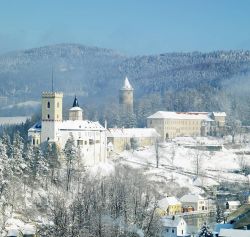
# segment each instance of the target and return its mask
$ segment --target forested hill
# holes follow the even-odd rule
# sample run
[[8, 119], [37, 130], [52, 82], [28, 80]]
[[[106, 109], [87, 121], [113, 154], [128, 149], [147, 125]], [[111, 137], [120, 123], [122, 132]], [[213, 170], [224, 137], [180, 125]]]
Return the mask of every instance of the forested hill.
[[[143, 125], [145, 116], [159, 109], [177, 110], [181, 111], [190, 110], [194, 111], [203, 110], [224, 110], [229, 113], [233, 114], [248, 123], [250, 115], [249, 103], [250, 99], [250, 78], [249, 74], [250, 68], [250, 51], [219, 51], [208, 53], [193, 52], [189, 53], [167, 53], [158, 55], [130, 57], [111, 50], [74, 44], [60, 44], [10, 53], [0, 56], [0, 79], [1, 85], [0, 90], [1, 106], [0, 115], [19, 113], [30, 113], [37, 105], [35, 101], [39, 101], [41, 92], [50, 90], [52, 66], [54, 73], [55, 88], [64, 92], [66, 108], [70, 104], [73, 96], [78, 95], [81, 104], [90, 118], [110, 117], [115, 118], [112, 114], [117, 109], [118, 91], [122, 84], [124, 77], [127, 75], [135, 89], [136, 107], [136, 112], [139, 123]], [[7, 97], [7, 104], [4, 98]]]

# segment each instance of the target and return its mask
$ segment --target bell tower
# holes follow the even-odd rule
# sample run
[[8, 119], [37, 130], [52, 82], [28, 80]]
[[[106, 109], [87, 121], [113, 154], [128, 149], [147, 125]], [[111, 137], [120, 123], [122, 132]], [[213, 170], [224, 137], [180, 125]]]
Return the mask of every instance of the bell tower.
[[133, 112], [133, 90], [134, 90], [129, 81], [127, 77], [126, 77], [124, 81], [123, 87], [120, 90], [119, 97], [119, 101], [121, 113], [127, 114], [130, 113], [132, 114]]
[[62, 121], [62, 105], [63, 93], [59, 92], [43, 92], [42, 95], [42, 125], [41, 138], [41, 142], [49, 141], [53, 141], [56, 142], [57, 140], [56, 135], [58, 127], [58, 126]]
[[83, 111], [79, 106], [78, 101], [76, 95], [75, 97], [72, 108], [69, 111], [69, 120], [83, 120]]

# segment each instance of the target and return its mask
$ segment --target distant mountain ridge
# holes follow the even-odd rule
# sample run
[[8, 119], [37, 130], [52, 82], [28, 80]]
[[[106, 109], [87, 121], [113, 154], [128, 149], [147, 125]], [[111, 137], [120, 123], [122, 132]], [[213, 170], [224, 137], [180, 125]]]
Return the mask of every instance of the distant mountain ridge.
[[[207, 90], [216, 95], [220, 92], [234, 87], [239, 82], [234, 78], [241, 78], [245, 85], [249, 85], [248, 77], [250, 69], [250, 51], [219, 51], [208, 53], [193, 52], [191, 53], [167, 53], [156, 55], [130, 57], [119, 53], [113, 50], [94, 47], [88, 47], [78, 44], [60, 44], [8, 53], [0, 56], [0, 80], [1, 84], [0, 95], [8, 97], [8, 103], [12, 104], [20, 102], [39, 100], [41, 92], [50, 90], [51, 86], [51, 82], [52, 66], [54, 71], [55, 88], [65, 93], [66, 100], [76, 94], [81, 97], [85, 104], [94, 104], [96, 106], [113, 102], [117, 99], [118, 91], [125, 76], [128, 76], [135, 90], [135, 98], [139, 101], [143, 96], [160, 95], [162, 105], [158, 106], [170, 109], [198, 110], [203, 102], [199, 102], [199, 106], [192, 105], [180, 108], [176, 105], [170, 105], [171, 101], [165, 100], [170, 93], [174, 93], [172, 96], [181, 92], [194, 91], [198, 93], [200, 100], [203, 100], [202, 96]], [[210, 108], [218, 109], [219, 105], [214, 104]], [[5, 112], [0, 109], [0, 114]], [[203, 109], [208, 108], [205, 105]]]

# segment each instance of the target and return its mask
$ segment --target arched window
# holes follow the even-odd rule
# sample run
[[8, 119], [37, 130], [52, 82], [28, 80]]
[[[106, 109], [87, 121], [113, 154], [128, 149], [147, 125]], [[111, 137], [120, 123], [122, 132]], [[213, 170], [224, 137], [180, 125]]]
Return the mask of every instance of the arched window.
[[48, 113], [47, 118], [50, 119], [50, 115]]
[[47, 103], [47, 108], [50, 108], [50, 102]]

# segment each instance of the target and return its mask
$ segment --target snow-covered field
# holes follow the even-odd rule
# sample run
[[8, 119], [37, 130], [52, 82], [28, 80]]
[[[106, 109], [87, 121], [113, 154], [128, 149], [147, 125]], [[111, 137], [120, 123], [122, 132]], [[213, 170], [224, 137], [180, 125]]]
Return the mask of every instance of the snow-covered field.
[[[184, 187], [189, 188], [190, 191], [196, 193], [202, 193], [201, 185], [207, 187], [217, 185], [222, 182], [243, 183], [247, 183], [249, 177], [237, 172], [240, 170], [240, 160], [244, 159], [245, 164], [250, 165], [250, 155], [237, 155], [236, 152], [249, 150], [247, 144], [241, 149], [226, 148], [223, 145], [224, 140], [218, 140], [210, 138], [202, 138], [202, 143], [206, 145], [210, 144], [221, 144], [223, 148], [219, 151], [203, 151], [185, 147], [188, 142], [189, 145], [193, 143], [192, 138], [180, 138], [170, 142], [160, 144], [159, 151], [159, 167], [156, 168], [155, 146], [139, 148], [133, 152], [131, 151], [125, 151], [115, 157], [116, 162], [128, 165], [135, 168], [143, 168], [145, 173], [149, 175], [150, 179], [159, 182], [166, 182], [173, 180], [181, 186], [179, 187]], [[199, 173], [198, 178], [197, 177], [197, 168]]]

